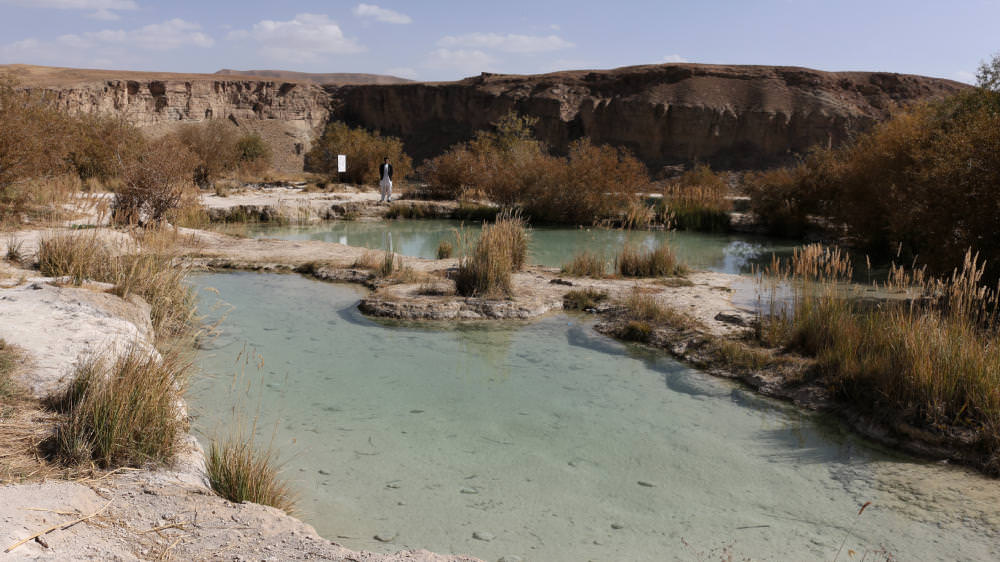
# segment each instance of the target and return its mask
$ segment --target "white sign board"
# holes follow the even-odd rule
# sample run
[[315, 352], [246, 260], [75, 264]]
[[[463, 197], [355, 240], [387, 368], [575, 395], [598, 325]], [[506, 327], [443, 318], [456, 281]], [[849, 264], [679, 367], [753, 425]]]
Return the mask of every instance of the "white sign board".
[[347, 171], [346, 155], [340, 154], [337, 158], [337, 169], [338, 173], [343, 173]]

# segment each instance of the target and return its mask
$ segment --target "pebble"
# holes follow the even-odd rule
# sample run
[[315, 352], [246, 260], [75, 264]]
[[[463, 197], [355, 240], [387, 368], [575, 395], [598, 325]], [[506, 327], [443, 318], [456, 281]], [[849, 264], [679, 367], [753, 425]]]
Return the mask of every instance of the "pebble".
[[487, 542], [492, 541], [496, 536], [489, 532], [479, 531], [475, 531], [472, 536], [475, 539]]
[[523, 558], [519, 556], [513, 555], [506, 555], [497, 560], [497, 562], [523, 562]]
[[318, 472], [319, 474], [324, 475], [330, 475], [330, 472], [324, 469], [319, 469]]
[[381, 532], [374, 535], [374, 539], [381, 542], [386, 543], [392, 542], [396, 537], [398, 533], [392, 532]]
[[409, 412], [412, 414], [420, 414], [425, 412], [425, 410], [419, 409], [414, 409]]
[[401, 486], [401, 484], [397, 482], [394, 482], [386, 484], [386, 488], [395, 489], [399, 489]]
[[616, 530], [620, 530], [624, 528], [624, 525], [620, 523], [612, 523], [611, 526], [612, 529]]
[[465, 494], [477, 494], [480, 492], [475, 488], [467, 487], [462, 489], [461, 488], [460, 493]]
[[655, 484], [651, 483], [652, 482], [644, 481], [641, 480], [637, 482], [639, 486], [648, 487], [655, 487]]

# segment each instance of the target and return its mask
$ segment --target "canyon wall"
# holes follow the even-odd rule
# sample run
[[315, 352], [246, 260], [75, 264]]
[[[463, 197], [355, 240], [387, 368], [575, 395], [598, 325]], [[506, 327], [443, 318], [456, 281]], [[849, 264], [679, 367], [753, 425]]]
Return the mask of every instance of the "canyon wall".
[[74, 114], [85, 113], [121, 116], [154, 136], [175, 130], [178, 125], [213, 119], [226, 119], [242, 130], [259, 133], [273, 149], [275, 167], [280, 171], [295, 172], [303, 170], [303, 153], [308, 150], [314, 136], [329, 119], [330, 97], [320, 86], [306, 82], [285, 82], [273, 79], [234, 76], [66, 69], [12, 65], [0, 69], [12, 75], [20, 87], [41, 92], [52, 100], [62, 109]]
[[756, 168], [787, 161], [815, 145], [834, 146], [890, 115], [893, 110], [910, 102], [940, 98], [968, 86], [956, 82], [919, 76], [868, 72], [825, 72], [793, 67], [674, 64], [630, 67], [604, 71], [576, 71], [527, 76], [485, 74], [457, 82], [328, 88], [335, 101], [334, 117], [403, 138], [408, 152], [418, 160], [436, 155], [453, 143], [469, 139], [475, 130], [486, 128], [509, 110], [539, 117], [536, 133], [557, 152], [564, 152], [571, 141], [587, 136], [595, 142], [628, 147], [655, 171], [664, 166], [701, 161], [728, 168]]
[[302, 171], [303, 157], [316, 133], [331, 118], [403, 138], [407, 151], [417, 162], [441, 153], [454, 143], [466, 140], [511, 110], [540, 118], [535, 132], [557, 153], [564, 152], [571, 141], [588, 136], [596, 143], [628, 147], [655, 172], [663, 167], [700, 161], [722, 168], [758, 168], [789, 161], [814, 145], [835, 146], [910, 103], [940, 98], [969, 86], [948, 80], [880, 72], [826, 72], [794, 67], [669, 64], [630, 67], [600, 71], [573, 71], [527, 76], [485, 74], [455, 82], [437, 83], [359, 84], [347, 75], [325, 75], [338, 82], [288, 81], [265, 77], [86, 70], [12, 65], [0, 68], [0, 74], [11, 73], [23, 88], [46, 90], [68, 112], [119, 114], [154, 134], [162, 134], [183, 123], [222, 118], [260, 134], [273, 146], [277, 168], [287, 172]]

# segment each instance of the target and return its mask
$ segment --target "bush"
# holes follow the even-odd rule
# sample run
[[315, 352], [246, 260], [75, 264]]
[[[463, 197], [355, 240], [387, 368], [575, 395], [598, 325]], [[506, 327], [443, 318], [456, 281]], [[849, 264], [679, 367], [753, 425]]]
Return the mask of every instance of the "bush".
[[662, 242], [652, 250], [640, 250], [627, 243], [616, 260], [616, 270], [622, 277], [657, 277], [681, 275], [686, 272], [686, 268], [678, 262], [677, 258], [668, 242]]
[[846, 298], [841, 287], [852, 271], [848, 257], [814, 245], [794, 255], [790, 263], [769, 271], [771, 283], [792, 294], [776, 305], [777, 293], [771, 290], [769, 309], [761, 318], [757, 336], [767, 345], [778, 345], [816, 359], [815, 373], [845, 401], [881, 419], [905, 422], [935, 433], [948, 433], [956, 429], [971, 435], [971, 444], [980, 448], [984, 465], [992, 474], [1000, 474], [1000, 336], [996, 330], [998, 294], [981, 286], [984, 265], [968, 252], [960, 269], [945, 279], [926, 279], [921, 270], [910, 272], [894, 267], [889, 282], [880, 287], [889, 294], [899, 294], [907, 288], [914, 299], [889, 299], [872, 306]]
[[933, 273], [944, 274], [961, 265], [962, 255], [970, 247], [979, 252], [989, 264], [986, 276], [992, 281], [1000, 278], [1000, 231], [995, 227], [1000, 220], [1000, 187], [1000, 92], [979, 88], [958, 94], [944, 101], [913, 107], [878, 125], [841, 148], [816, 150], [795, 168], [757, 175], [751, 179], [752, 210], [776, 231], [799, 230], [810, 214], [829, 219], [830, 234], [839, 238], [846, 232], [850, 243], [881, 261], [898, 254], [900, 259], [927, 265]]
[[708, 165], [699, 164], [676, 180], [669, 182], [664, 190], [661, 212], [665, 223], [682, 230], [692, 230], [718, 232], [728, 230], [732, 202], [728, 197], [730, 189], [725, 178], [720, 174], [714, 173]]
[[341, 122], [331, 122], [306, 155], [306, 170], [325, 175], [333, 181], [339, 181], [340, 175], [337, 171], [337, 155], [342, 154], [347, 155], [347, 171], [343, 175], [343, 179], [350, 183], [374, 185], [378, 183], [380, 175], [379, 169], [384, 157], [388, 157], [394, 169], [394, 182], [399, 183], [413, 172], [412, 160], [403, 150], [402, 141], [395, 137], [383, 137], [379, 132], [370, 132], [362, 128], [352, 128]]
[[498, 205], [521, 209], [532, 221], [573, 224], [591, 224], [603, 221], [621, 222], [628, 203], [634, 199], [636, 191], [648, 184], [648, 176], [644, 165], [624, 150], [606, 146], [593, 146], [587, 138], [571, 144], [567, 157], [561, 158], [549, 155], [542, 144], [532, 137], [532, 128], [537, 120], [510, 113], [494, 124], [494, 130], [478, 132], [473, 140], [453, 147], [446, 153], [425, 163], [419, 172], [428, 185], [422, 189], [425, 196], [457, 199], [469, 192], [481, 193]]
[[246, 133], [236, 141], [236, 149], [239, 165], [244, 171], [260, 173], [270, 165], [273, 157], [271, 148], [258, 133]]
[[72, 118], [72, 137], [69, 142], [67, 158], [74, 172], [83, 180], [94, 179], [106, 184], [120, 175], [123, 163], [131, 160], [145, 145], [147, 141], [142, 132], [122, 118], [94, 115], [85, 115]]
[[270, 448], [264, 451], [257, 450], [253, 437], [247, 438], [238, 435], [222, 442], [212, 441], [206, 461], [206, 468], [211, 488], [222, 497], [233, 502], [251, 502], [275, 507], [289, 513], [294, 509], [294, 501], [289, 486], [280, 479], [273, 452]]
[[121, 172], [122, 186], [117, 190], [112, 208], [112, 220], [117, 224], [142, 225], [161, 223], [166, 217], [167, 213], [176, 208], [181, 200], [185, 185], [190, 183], [193, 169], [197, 166], [198, 159], [179, 141], [171, 137], [165, 137], [155, 142], [151, 142], [139, 152], [133, 160], [125, 162]]
[[104, 469], [125, 466], [141, 466], [149, 462], [163, 464], [172, 458], [186, 425], [181, 398], [187, 386], [189, 364], [170, 354], [162, 359], [135, 344], [116, 359], [105, 357], [92, 358], [78, 367], [66, 392], [51, 399], [51, 403], [68, 416], [58, 425], [53, 445], [56, 456], [69, 465], [92, 460]]
[[493, 225], [484, 225], [481, 234], [471, 255], [464, 256], [460, 261], [458, 269], [455, 275], [456, 291], [459, 295], [498, 298], [512, 295], [511, 274], [523, 267], [527, 252], [527, 243], [528, 237], [523, 219], [519, 215], [506, 213], [498, 217]]
[[238, 145], [240, 135], [235, 125], [224, 120], [209, 120], [203, 122], [184, 125], [172, 136], [194, 156], [196, 161], [193, 167], [193, 180], [200, 188], [207, 188], [224, 173], [234, 170], [240, 161], [241, 154]]
[[0, 166], [0, 203], [9, 211], [27, 194], [21, 189], [12, 189], [30, 179], [55, 176], [65, 172], [69, 169], [66, 160], [73, 129], [73, 122], [68, 116], [58, 111], [49, 97], [16, 89], [15, 82], [0, 79]]

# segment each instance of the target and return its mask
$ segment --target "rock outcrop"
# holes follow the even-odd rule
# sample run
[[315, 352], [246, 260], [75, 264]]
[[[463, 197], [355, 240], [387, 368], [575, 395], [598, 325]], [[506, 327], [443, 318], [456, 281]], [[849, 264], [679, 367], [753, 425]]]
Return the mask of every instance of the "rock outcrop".
[[304, 153], [308, 149], [316, 131], [325, 124], [329, 116], [330, 100], [324, 89], [312, 83], [232, 76], [67, 69], [11, 65], [0, 68], [0, 76], [6, 72], [13, 75], [21, 87], [42, 92], [51, 97], [60, 108], [75, 114], [119, 115], [154, 135], [167, 133], [180, 124], [215, 119], [227, 119], [242, 128], [260, 134], [272, 147], [277, 168], [286, 171], [301, 171]]
[[333, 113], [337, 118], [403, 138], [408, 152], [418, 160], [436, 155], [452, 144], [469, 138], [475, 130], [488, 128], [490, 123], [512, 110], [540, 118], [535, 132], [551, 147], [561, 153], [573, 140], [588, 136], [596, 143], [628, 147], [655, 170], [666, 165], [704, 161], [723, 167], [755, 168], [782, 161], [815, 145], [834, 145], [888, 117], [893, 109], [910, 102], [940, 98], [967, 86], [948, 80], [880, 72], [826, 72], [794, 67], [670, 64], [628, 67], [603, 71], [576, 71], [528, 76], [486, 74], [456, 82], [329, 88], [337, 104]]
[[302, 170], [303, 156], [317, 131], [331, 117], [403, 138], [408, 153], [418, 161], [435, 156], [453, 144], [468, 139], [511, 110], [539, 118], [536, 134], [557, 152], [564, 152], [573, 140], [588, 136], [596, 143], [628, 147], [655, 171], [664, 166], [701, 161], [728, 168], [758, 168], [787, 160], [817, 144], [832, 146], [888, 117], [894, 109], [909, 103], [943, 97], [968, 86], [949, 80], [881, 72], [826, 72], [794, 67], [672, 64], [628, 67], [601, 71], [572, 71], [530, 76], [484, 74], [452, 83], [356, 83], [374, 80], [370, 75], [309, 75], [263, 70], [287, 79], [224, 74], [206, 75], [64, 69], [18, 65], [0, 66], [0, 74], [11, 72], [23, 87], [45, 90], [70, 112], [118, 114], [158, 135], [181, 123], [223, 118], [260, 133], [272, 146], [280, 170]]

